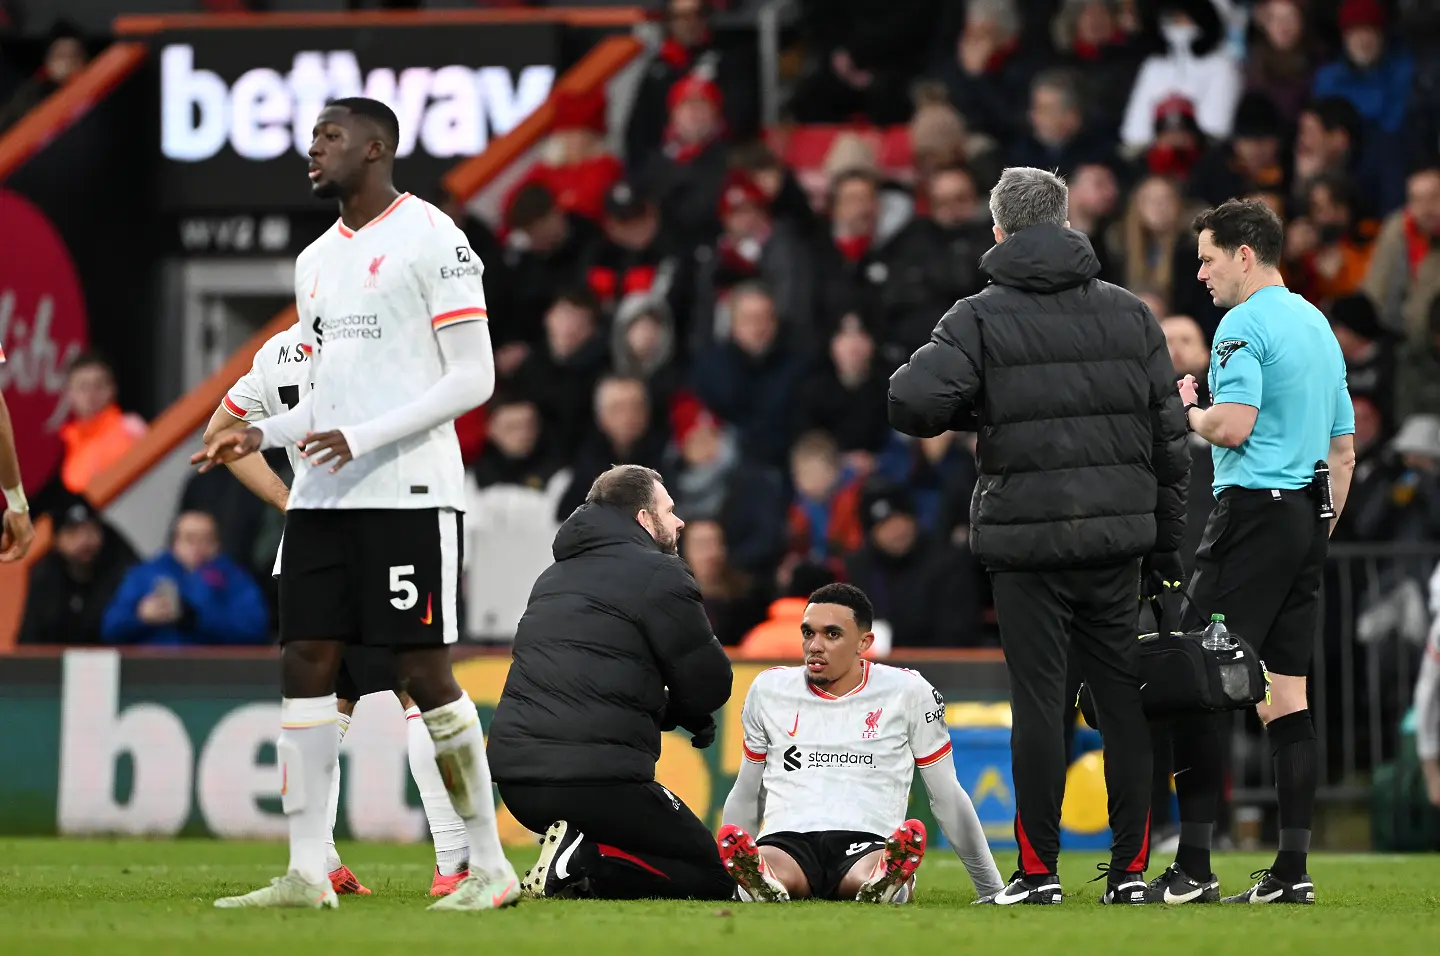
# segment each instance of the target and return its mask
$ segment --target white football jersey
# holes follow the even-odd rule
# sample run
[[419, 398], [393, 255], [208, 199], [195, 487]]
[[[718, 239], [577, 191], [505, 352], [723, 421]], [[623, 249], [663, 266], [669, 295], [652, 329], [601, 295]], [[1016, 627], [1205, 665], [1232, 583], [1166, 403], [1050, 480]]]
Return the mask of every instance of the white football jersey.
[[764, 818], [759, 836], [779, 832], [860, 831], [887, 836], [905, 820], [915, 768], [933, 765], [952, 751], [942, 697], [921, 675], [911, 670], [865, 661], [862, 682], [851, 692], [838, 698], [810, 684], [804, 667], [776, 667], [759, 674], [749, 688], [742, 710], [745, 759], [763, 764]]
[[[419, 397], [441, 377], [444, 366], [435, 331], [455, 323], [487, 319], [481, 263], [462, 232], [445, 213], [406, 192], [366, 226], [352, 231], [339, 221], [297, 257], [295, 282], [302, 342], [311, 348], [312, 397], [310, 430], [321, 432], [367, 422]], [[332, 475], [326, 467], [300, 469], [290, 492], [291, 509], [464, 509], [463, 465], [453, 422], [447, 423], [360, 456]]]

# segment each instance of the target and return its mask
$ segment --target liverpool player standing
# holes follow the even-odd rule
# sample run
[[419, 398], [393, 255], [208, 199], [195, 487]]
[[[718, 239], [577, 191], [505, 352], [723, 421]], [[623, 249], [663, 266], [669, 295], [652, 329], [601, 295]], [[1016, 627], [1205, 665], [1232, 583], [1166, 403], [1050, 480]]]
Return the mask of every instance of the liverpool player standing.
[[[406, 716], [408, 760], [424, 809], [436, 851], [436, 869], [430, 895], [447, 896], [467, 874], [468, 849], [464, 823], [453, 809], [435, 760], [435, 749], [417, 706], [400, 688], [392, 648], [346, 644], [336, 678], [338, 736], [342, 744], [357, 701], [364, 695], [394, 691]], [[203, 437], [207, 444], [223, 432], [281, 414], [298, 405], [303, 390], [310, 388], [309, 353], [302, 343], [299, 323], [267, 340], [256, 353], [251, 370], [234, 384], [214, 413]], [[262, 455], [252, 455], [230, 462], [228, 468], [248, 490], [283, 513], [288, 503], [289, 490]], [[328, 877], [337, 894], [371, 894], [338, 856], [333, 835], [338, 809], [341, 776], [337, 764], [326, 807], [330, 835], [326, 845]], [[286, 448], [293, 474], [298, 474], [302, 466], [298, 446]], [[281, 575], [283, 541], [272, 574]]]
[[[902, 903], [912, 898], [914, 874], [924, 855], [926, 832], [920, 821], [904, 819], [915, 768], [919, 768], [937, 821], [983, 898], [1004, 888], [972, 802], [956, 778], [942, 696], [915, 671], [868, 662], [860, 656], [873, 643], [873, 609], [864, 592], [849, 584], [831, 584], [810, 595], [800, 630], [806, 661], [804, 667], [777, 667], [760, 674], [750, 686], [742, 711], [744, 760], [724, 809], [719, 841], [720, 856], [747, 900], [773, 902], [810, 898]], [[752, 838], [763, 816], [765, 828]]]
[[282, 805], [291, 825], [288, 873], [249, 895], [216, 900], [217, 907], [335, 907], [338, 901], [326, 874], [326, 799], [337, 762], [336, 673], [346, 643], [394, 647], [401, 686], [421, 709], [452, 804], [467, 826], [471, 874], [432, 909], [477, 910], [513, 905], [520, 898], [518, 878], [501, 850], [479, 716], [451, 672], [449, 645], [457, 641], [463, 470], [452, 420], [489, 398], [495, 378], [479, 262], [460, 230], [441, 211], [391, 184], [399, 121], [388, 107], [372, 99], [346, 98], [328, 104], [317, 120], [309, 153], [312, 190], [319, 197], [339, 199], [340, 220], [301, 254], [296, 263], [296, 292], [303, 344], [311, 349], [311, 387], [292, 410], [217, 438], [192, 459], [206, 469], [270, 447], [303, 446], [302, 463], [287, 504], [285, 569], [281, 582], [282, 731], [277, 746], [282, 772]]

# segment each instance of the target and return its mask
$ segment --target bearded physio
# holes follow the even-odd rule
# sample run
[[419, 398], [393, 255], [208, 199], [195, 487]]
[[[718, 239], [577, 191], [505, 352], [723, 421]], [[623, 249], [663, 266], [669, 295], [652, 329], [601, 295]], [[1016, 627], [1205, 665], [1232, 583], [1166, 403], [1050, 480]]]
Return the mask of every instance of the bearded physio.
[[[1284, 225], [1262, 202], [1231, 200], [1201, 214], [1194, 223], [1200, 265], [1197, 276], [1226, 313], [1215, 334], [1209, 372], [1211, 407], [1199, 407], [1195, 379], [1188, 375], [1178, 383], [1189, 427], [1213, 446], [1215, 504], [1199, 546], [1183, 622], [1187, 630], [1199, 628], [1214, 615], [1223, 615], [1226, 627], [1250, 641], [1269, 668], [1271, 696], [1257, 708], [1269, 739], [1278, 796], [1279, 849], [1273, 865], [1254, 874], [1255, 885], [1224, 902], [1312, 904], [1316, 893], [1306, 865], [1318, 779], [1316, 733], [1308, 707], [1306, 681], [1315, 645], [1328, 538], [1345, 504], [1354, 467], [1354, 418], [1341, 351], [1323, 313], [1284, 286], [1279, 269]], [[1175, 778], [1181, 829], [1175, 862], [1150, 885], [1153, 900], [1167, 903], [1213, 902], [1222, 898], [1210, 862], [1210, 845], [1220, 799], [1224, 729], [1217, 716], [1178, 719], [1173, 726]]]

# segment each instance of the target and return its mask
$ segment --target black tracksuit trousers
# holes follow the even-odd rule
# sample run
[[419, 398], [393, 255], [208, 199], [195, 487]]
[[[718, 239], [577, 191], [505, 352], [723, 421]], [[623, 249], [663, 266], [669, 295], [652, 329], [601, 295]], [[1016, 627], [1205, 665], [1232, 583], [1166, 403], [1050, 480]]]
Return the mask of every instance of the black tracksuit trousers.
[[1139, 577], [1138, 561], [1114, 566], [1034, 572], [1004, 571], [992, 573], [993, 593], [1009, 677], [1012, 712], [1011, 749], [1017, 811], [1015, 825], [1020, 871], [1026, 874], [1056, 873], [1060, 846], [1059, 827], [1067, 770], [1065, 721], [1074, 698], [1067, 700], [1067, 667], [1071, 653], [1092, 693], [1104, 743], [1105, 776], [1112, 833], [1112, 871], [1141, 871], [1147, 867], [1152, 760], [1150, 734], [1141, 703], [1137, 633]]
[[735, 884], [719, 859], [716, 840], [707, 827], [685, 804], [658, 783], [539, 785], [501, 782], [498, 787], [503, 802], [521, 824], [534, 833], [543, 833], [552, 824], [563, 819], [581, 832], [598, 849], [598, 859], [589, 875], [593, 897], [605, 899], [644, 899], [648, 898], [722, 900], [734, 898]]

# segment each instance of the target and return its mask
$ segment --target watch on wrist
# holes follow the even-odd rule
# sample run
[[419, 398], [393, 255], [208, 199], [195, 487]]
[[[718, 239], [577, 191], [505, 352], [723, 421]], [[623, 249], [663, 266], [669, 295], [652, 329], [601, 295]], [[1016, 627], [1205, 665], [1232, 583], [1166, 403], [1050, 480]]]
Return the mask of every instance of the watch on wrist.
[[1182, 412], [1185, 419], [1187, 430], [1193, 431], [1194, 430], [1190, 422], [1189, 414], [1192, 409], [1197, 409], [1201, 407], [1196, 401], [1184, 404]]

